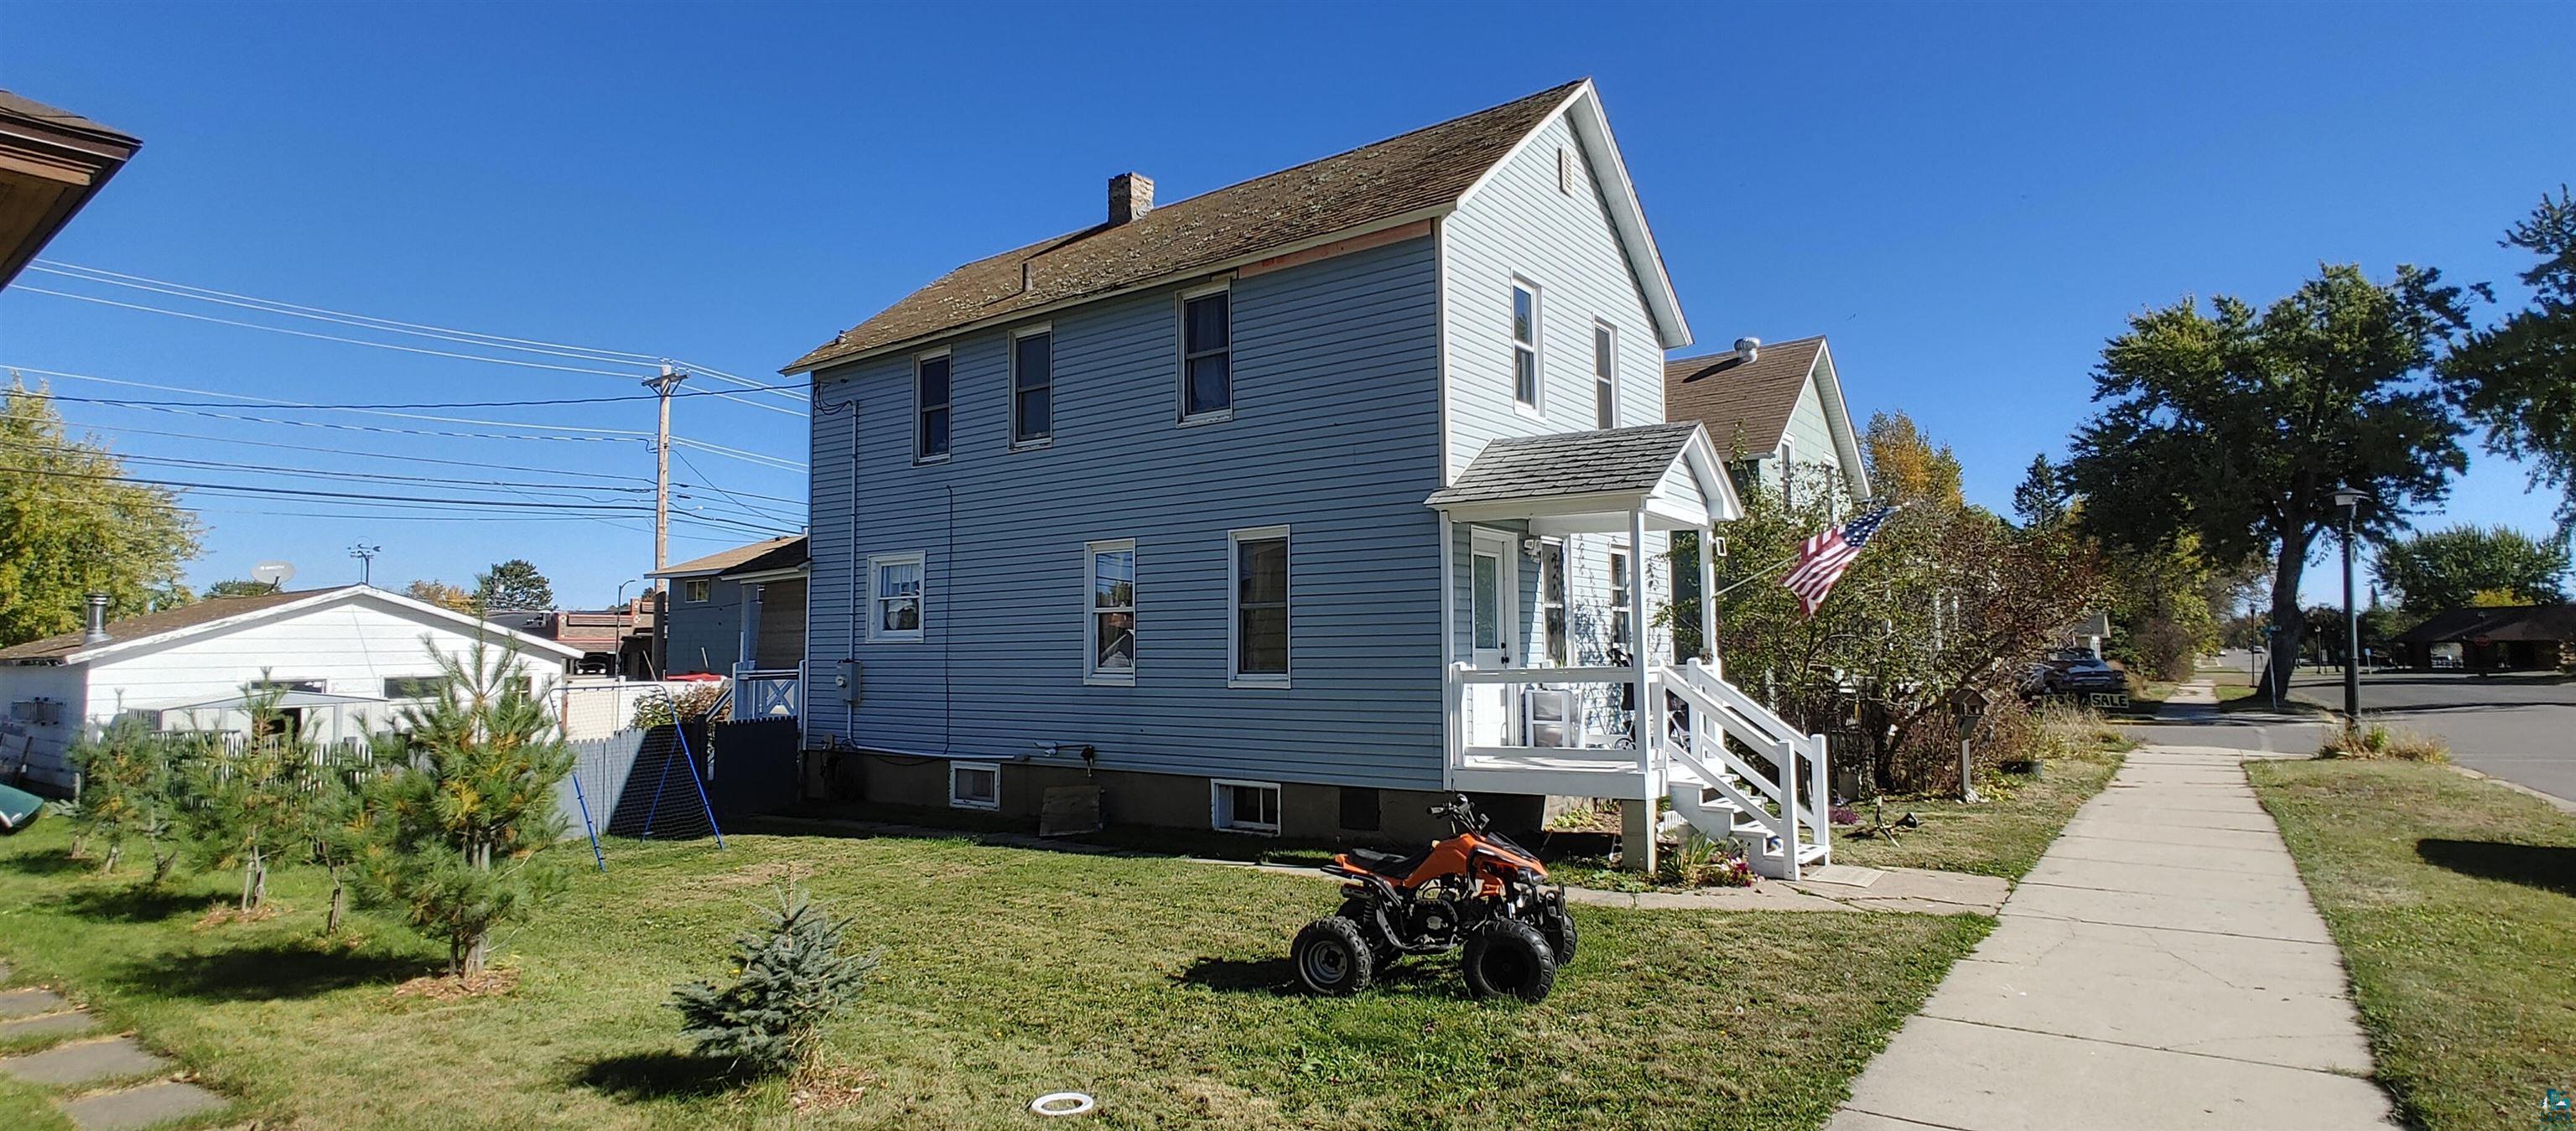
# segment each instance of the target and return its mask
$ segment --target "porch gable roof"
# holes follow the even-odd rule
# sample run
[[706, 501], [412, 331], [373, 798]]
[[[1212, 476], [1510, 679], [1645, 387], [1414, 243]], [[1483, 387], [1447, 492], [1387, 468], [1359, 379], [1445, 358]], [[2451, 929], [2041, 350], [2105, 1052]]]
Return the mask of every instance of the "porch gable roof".
[[1425, 498], [1426, 505], [1469, 518], [1525, 518], [1567, 531], [1626, 528], [1609, 520], [1643, 509], [1657, 529], [1688, 529], [1741, 517], [1741, 508], [1702, 425], [1695, 421], [1499, 439], [1487, 444], [1453, 483]]

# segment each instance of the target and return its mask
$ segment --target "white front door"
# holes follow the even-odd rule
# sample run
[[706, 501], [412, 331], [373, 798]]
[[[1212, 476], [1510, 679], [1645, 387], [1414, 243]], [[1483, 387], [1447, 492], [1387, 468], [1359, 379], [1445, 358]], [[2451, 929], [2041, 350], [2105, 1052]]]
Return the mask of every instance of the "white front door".
[[[1473, 539], [1469, 617], [1472, 666], [1483, 671], [1512, 668], [1518, 641], [1516, 554], [1509, 534], [1478, 529]], [[1507, 684], [1471, 684], [1466, 697], [1468, 746], [1496, 746], [1510, 744], [1515, 696]]]

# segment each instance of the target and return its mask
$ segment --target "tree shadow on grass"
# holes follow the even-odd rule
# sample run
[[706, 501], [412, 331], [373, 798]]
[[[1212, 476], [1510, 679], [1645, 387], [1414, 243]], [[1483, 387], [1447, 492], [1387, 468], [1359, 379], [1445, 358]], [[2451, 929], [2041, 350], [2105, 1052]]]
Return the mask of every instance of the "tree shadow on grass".
[[182, 891], [138, 881], [124, 886], [93, 886], [67, 892], [52, 901], [53, 905], [79, 917], [92, 920], [140, 923], [155, 922], [186, 914], [202, 914], [214, 899], [205, 893]]
[[2428, 838], [2419, 840], [2417, 850], [2420, 858], [2432, 865], [2474, 877], [2501, 880], [2576, 897], [2576, 848]]
[[[1221, 958], [1199, 958], [1174, 978], [1176, 985], [1201, 987], [1219, 992], [1295, 997], [1310, 996], [1296, 978], [1294, 965], [1287, 956], [1256, 960]], [[1390, 966], [1382, 965], [1373, 972], [1370, 992], [1388, 992], [1420, 997], [1464, 997], [1454, 962], [1439, 956], [1410, 957]]]
[[572, 1078], [572, 1083], [630, 1103], [669, 1098], [703, 1098], [728, 1092], [749, 1082], [729, 1062], [672, 1050], [607, 1058], [581, 1067]]
[[31, 876], [53, 876], [97, 871], [98, 862], [93, 859], [74, 859], [65, 847], [12, 855], [0, 859], [0, 869]]
[[387, 987], [431, 971], [435, 963], [425, 958], [353, 953], [325, 944], [284, 943], [249, 946], [198, 953], [165, 954], [123, 967], [109, 976], [124, 989], [209, 1002], [300, 999], [349, 988], [373, 984]]

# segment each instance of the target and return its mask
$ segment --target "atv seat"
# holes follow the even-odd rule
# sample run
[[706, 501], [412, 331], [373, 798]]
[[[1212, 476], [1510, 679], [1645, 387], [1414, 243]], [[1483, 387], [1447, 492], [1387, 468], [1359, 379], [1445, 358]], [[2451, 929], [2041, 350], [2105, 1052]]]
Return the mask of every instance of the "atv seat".
[[1409, 855], [1385, 852], [1364, 848], [1354, 848], [1346, 854], [1352, 862], [1374, 873], [1398, 881], [1410, 876], [1429, 855], [1429, 851]]

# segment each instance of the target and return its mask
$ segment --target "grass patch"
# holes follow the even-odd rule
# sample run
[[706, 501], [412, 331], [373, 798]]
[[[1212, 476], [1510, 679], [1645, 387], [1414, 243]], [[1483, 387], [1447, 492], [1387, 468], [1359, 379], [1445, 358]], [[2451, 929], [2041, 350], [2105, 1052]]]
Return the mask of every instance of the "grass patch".
[[[1034, 1126], [1025, 1105], [1045, 1091], [1089, 1090], [1115, 1126], [1465, 1127], [1638, 1124], [1796, 1128], [1822, 1126], [1858, 1071], [1992, 922], [1971, 916], [1660, 912], [1578, 907], [1584, 949], [1543, 1006], [1489, 1005], [1468, 1000], [1453, 961], [1407, 960], [1368, 995], [1323, 1001], [1290, 992], [1286, 952], [1294, 931], [1338, 901], [1329, 883], [1164, 858], [1086, 855], [951, 839], [737, 835], [723, 851], [709, 844], [611, 844], [608, 873], [587, 872], [531, 926], [499, 941], [519, 984], [506, 993], [446, 1000], [396, 995], [396, 986], [439, 965], [445, 952], [371, 911], [354, 916], [355, 942], [318, 940], [323, 885], [309, 869], [276, 875], [271, 896], [295, 910], [262, 922], [191, 928], [230, 878], [181, 876], [169, 905], [128, 897], [134, 878], [34, 872], [0, 886], [0, 951], [18, 963], [18, 980], [66, 983], [193, 1066], [262, 1124], [368, 1127]], [[851, 945], [882, 952], [883, 963], [851, 1020], [832, 1029], [820, 1062], [843, 1092], [826, 1111], [804, 1111], [783, 1080], [738, 1088], [688, 1053], [667, 1000], [674, 982], [720, 974], [725, 944], [785, 875], [854, 923]], [[0, 864], [60, 851], [66, 827], [55, 821], [0, 842]]]
[[2257, 793], [2276, 821], [2346, 960], [2379, 1072], [2411, 1125], [2431, 1130], [2534, 1125], [2544, 1087], [2568, 1088], [2576, 1055], [2576, 821], [2537, 800], [2433, 766], [2392, 761], [2249, 762]]
[[[2042, 759], [2033, 773], [1985, 774], [1976, 784], [1984, 800], [1974, 805], [1937, 797], [1889, 797], [1885, 803], [1885, 817], [1892, 823], [1909, 811], [1921, 820], [1920, 828], [1898, 830], [1895, 844], [1874, 833], [1857, 837], [1858, 827], [1837, 827], [1833, 861], [1863, 866], [1925, 868], [2020, 879], [2036, 862], [2078, 808], [2105, 787], [2134, 743], [2098, 725], [2088, 732], [2053, 744], [2058, 751]], [[1872, 815], [1865, 803], [1858, 807], [1866, 826]]]
[[2318, 752], [2320, 757], [2359, 760], [2395, 760], [2434, 763], [2448, 762], [2448, 747], [2441, 739], [2380, 720], [2366, 717], [2358, 722], [2347, 720], [2327, 734]]

